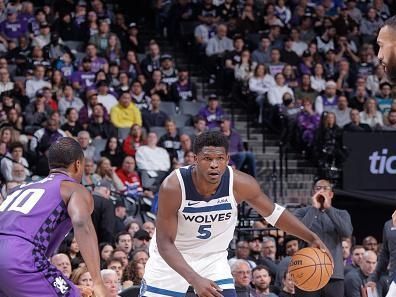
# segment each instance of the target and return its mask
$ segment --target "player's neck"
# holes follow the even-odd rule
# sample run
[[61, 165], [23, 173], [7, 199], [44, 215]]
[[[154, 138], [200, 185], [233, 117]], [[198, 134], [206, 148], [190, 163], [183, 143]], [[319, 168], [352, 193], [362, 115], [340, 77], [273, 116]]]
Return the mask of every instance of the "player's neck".
[[68, 173], [65, 169], [57, 168], [52, 169], [50, 170], [50, 174], [63, 174], [68, 176], [72, 178], [74, 178], [70, 175], [69, 171]]
[[220, 183], [220, 180], [218, 183], [214, 184], [208, 183], [208, 182], [204, 180], [204, 178], [200, 176], [196, 170], [193, 170], [192, 175], [192, 179], [195, 186], [197, 192], [201, 195], [206, 198], [208, 198], [213, 195], [216, 191]]

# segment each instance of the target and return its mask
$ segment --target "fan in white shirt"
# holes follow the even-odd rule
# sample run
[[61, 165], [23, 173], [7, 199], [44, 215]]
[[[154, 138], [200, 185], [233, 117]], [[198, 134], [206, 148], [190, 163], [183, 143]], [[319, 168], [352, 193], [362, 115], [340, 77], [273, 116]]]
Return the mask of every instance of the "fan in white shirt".
[[275, 77], [276, 86], [270, 88], [268, 92], [268, 99], [269, 103], [273, 106], [277, 105], [281, 105], [283, 102], [282, 98], [285, 93], [290, 93], [294, 98], [294, 95], [293, 90], [286, 85], [285, 84], [285, 79], [283, 74], [282, 73], [278, 73]]

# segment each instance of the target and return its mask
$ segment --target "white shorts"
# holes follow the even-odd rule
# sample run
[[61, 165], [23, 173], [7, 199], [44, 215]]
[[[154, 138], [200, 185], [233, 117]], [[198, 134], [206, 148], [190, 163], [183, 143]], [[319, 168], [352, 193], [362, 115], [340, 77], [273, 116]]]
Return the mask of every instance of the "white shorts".
[[387, 297], [395, 297], [396, 295], [396, 284], [393, 280], [390, 285], [389, 290], [386, 296]]
[[[173, 296], [174, 297], [184, 297], [189, 287], [189, 283], [166, 263], [157, 253], [153, 255], [151, 255], [145, 267], [145, 272], [140, 291], [140, 296], [153, 297]], [[194, 257], [191, 255], [183, 255], [184, 258], [189, 265], [201, 276], [209, 279], [215, 282], [223, 289], [234, 289], [234, 283], [230, 268], [227, 261], [227, 252], [208, 255], [200, 258]]]

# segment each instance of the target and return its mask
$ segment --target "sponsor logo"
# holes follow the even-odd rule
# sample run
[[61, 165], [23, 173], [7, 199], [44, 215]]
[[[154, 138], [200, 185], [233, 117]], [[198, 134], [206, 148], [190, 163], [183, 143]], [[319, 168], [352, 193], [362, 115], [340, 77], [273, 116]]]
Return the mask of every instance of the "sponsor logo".
[[186, 205], [191, 206], [196, 205], [200, 203], [201, 202], [188, 202], [188, 204]]
[[187, 221], [199, 223], [210, 223], [218, 221], [225, 221], [230, 219], [232, 214], [231, 212], [227, 213], [222, 213], [202, 215], [189, 215], [183, 214], [184, 219]]
[[388, 149], [382, 149], [381, 152], [377, 151], [375, 151], [369, 156], [370, 166], [370, 173], [375, 175], [382, 174], [396, 174], [396, 165], [392, 166], [395, 161], [396, 161], [396, 157], [395, 155], [391, 156], [388, 156]]
[[66, 281], [60, 276], [58, 276], [53, 283], [53, 286], [59, 290], [62, 294], [65, 294], [70, 288]]

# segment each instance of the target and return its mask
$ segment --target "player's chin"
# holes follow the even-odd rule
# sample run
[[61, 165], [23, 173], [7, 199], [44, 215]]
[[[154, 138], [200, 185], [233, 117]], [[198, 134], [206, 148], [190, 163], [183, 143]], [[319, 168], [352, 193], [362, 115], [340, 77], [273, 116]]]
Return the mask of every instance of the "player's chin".
[[221, 177], [221, 175], [219, 174], [209, 174], [207, 177], [208, 182], [211, 183], [215, 184], [218, 183]]

